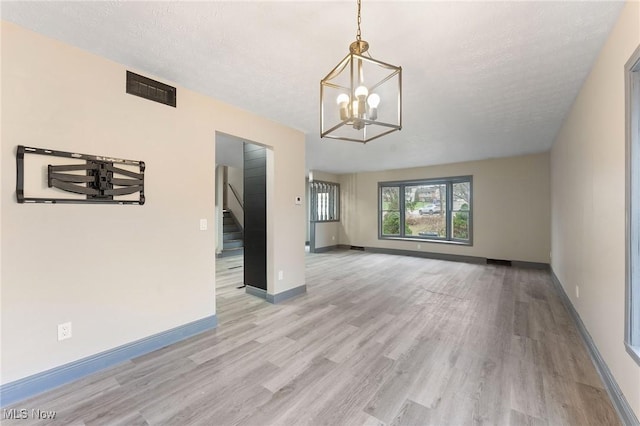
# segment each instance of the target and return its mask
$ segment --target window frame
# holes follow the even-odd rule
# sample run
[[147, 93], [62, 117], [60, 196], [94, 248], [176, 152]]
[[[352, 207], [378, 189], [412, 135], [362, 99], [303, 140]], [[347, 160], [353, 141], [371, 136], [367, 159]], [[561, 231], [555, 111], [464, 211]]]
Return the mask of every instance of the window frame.
[[[331, 182], [319, 180], [314, 180], [309, 182], [310, 212], [309, 214], [311, 223], [340, 222], [341, 209], [340, 200], [340, 184], [335, 182]], [[328, 210], [327, 219], [318, 219], [318, 194], [323, 194], [325, 193], [329, 194], [328, 197], [327, 204]], [[324, 186], [328, 186], [328, 190], [324, 191], [318, 191], [318, 186]], [[335, 217], [331, 217], [332, 208], [335, 213]]]
[[[378, 182], [378, 202], [377, 206], [378, 226], [378, 239], [383, 240], [394, 240], [451, 244], [458, 245], [473, 246], [473, 176], [471, 175], [449, 177]], [[446, 230], [446, 237], [406, 236], [404, 231], [406, 193], [405, 188], [409, 186], [438, 185], [444, 185], [447, 187], [446, 194], [446, 210], [445, 214]], [[454, 238], [452, 226], [453, 213], [453, 185], [457, 183], [466, 183], [469, 182], [469, 239], [464, 239]], [[382, 189], [386, 187], [399, 187], [399, 212], [402, 224], [399, 230], [401, 235], [386, 235], [382, 233], [383, 216], [382, 201]]]
[[640, 47], [638, 47], [625, 65], [625, 83], [626, 113], [625, 120], [626, 136], [625, 155], [626, 160], [625, 169], [626, 189], [625, 200], [625, 319], [624, 342], [627, 351], [639, 366], [640, 364], [640, 224]]

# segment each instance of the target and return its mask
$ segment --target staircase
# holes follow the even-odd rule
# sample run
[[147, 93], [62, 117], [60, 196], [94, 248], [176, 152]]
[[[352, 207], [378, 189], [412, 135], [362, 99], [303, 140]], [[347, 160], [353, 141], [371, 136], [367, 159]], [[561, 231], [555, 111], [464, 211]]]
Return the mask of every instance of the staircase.
[[219, 256], [224, 257], [238, 255], [242, 255], [244, 252], [244, 243], [242, 230], [229, 210], [223, 210], [223, 250]]

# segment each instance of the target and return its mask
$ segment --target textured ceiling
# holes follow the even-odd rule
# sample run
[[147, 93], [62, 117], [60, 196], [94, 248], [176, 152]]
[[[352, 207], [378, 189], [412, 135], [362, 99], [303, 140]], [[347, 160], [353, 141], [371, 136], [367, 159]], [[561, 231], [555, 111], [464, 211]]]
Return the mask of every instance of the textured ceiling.
[[[238, 138], [234, 136], [219, 132], [216, 132], [216, 163], [241, 169], [244, 167], [244, 153], [243, 144], [245, 140]], [[252, 141], [245, 141], [250, 143]]]
[[403, 130], [365, 145], [319, 138], [319, 80], [348, 53], [348, 46], [355, 38], [355, 1], [319, 2], [1, 2], [1, 18], [70, 44], [304, 131], [306, 135], [307, 169], [334, 172], [379, 170], [516, 155], [548, 150], [623, 5], [621, 2], [566, 1], [556, 2], [365, 2], [362, 6], [362, 35], [370, 44], [372, 57], [403, 67]]

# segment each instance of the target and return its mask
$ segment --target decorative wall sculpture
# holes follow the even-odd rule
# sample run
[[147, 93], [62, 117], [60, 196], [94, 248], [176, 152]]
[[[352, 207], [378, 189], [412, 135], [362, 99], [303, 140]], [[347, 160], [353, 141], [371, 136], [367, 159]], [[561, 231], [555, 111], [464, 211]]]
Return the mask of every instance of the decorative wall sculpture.
[[[144, 204], [145, 200], [144, 191], [144, 180], [145, 162], [75, 153], [38, 148], [18, 146], [17, 151], [17, 176], [16, 191], [18, 203], [90, 203], [113, 204]], [[74, 159], [73, 164], [46, 164], [36, 161], [33, 167], [36, 173], [36, 178], [31, 180], [33, 192], [46, 193], [45, 196], [29, 196], [25, 194], [25, 158], [32, 154], [52, 157], [44, 162], [53, 162], [53, 157]], [[138, 198], [132, 198], [139, 194]]]

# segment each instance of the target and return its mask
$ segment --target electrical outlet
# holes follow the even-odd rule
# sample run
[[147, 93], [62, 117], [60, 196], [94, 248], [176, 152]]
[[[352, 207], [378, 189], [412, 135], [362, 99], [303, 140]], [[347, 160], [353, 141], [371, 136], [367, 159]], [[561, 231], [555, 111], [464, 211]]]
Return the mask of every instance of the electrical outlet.
[[417, 249], [421, 249], [421, 244], [417, 244]]
[[200, 230], [203, 231], [207, 230], [208, 226], [207, 220], [206, 218], [204, 219], [200, 219]]
[[283, 272], [281, 269], [278, 273], [278, 280], [283, 280]]
[[334, 241], [335, 240], [335, 236], [332, 236], [332, 240]]
[[72, 325], [71, 321], [66, 323], [60, 324], [58, 326], [58, 341], [60, 341], [68, 339], [72, 337]]
[[575, 289], [576, 293], [576, 298], [579, 298], [580, 296], [579, 291], [579, 287], [577, 284]]

